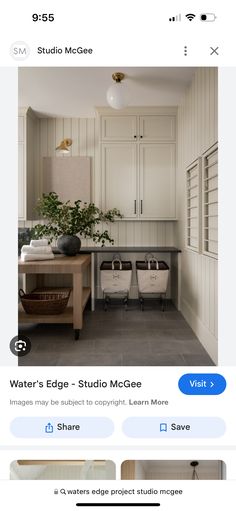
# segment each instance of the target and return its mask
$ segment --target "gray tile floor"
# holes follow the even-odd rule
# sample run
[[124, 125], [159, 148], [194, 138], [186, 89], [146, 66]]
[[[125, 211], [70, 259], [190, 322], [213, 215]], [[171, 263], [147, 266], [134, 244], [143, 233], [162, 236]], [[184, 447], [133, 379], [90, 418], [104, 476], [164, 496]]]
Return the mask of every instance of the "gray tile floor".
[[19, 366], [135, 366], [213, 366], [213, 362], [181, 314], [169, 302], [165, 312], [161, 311], [158, 302], [146, 302], [145, 310], [141, 312], [138, 305], [134, 303], [130, 304], [127, 313], [120, 304], [112, 304], [106, 313], [102, 308], [102, 304], [97, 304], [95, 313], [86, 309], [84, 316], [84, 327], [81, 332], [79, 341], [75, 341], [71, 325], [21, 325], [21, 332], [30, 338], [32, 345], [31, 352], [25, 357], [19, 358]]

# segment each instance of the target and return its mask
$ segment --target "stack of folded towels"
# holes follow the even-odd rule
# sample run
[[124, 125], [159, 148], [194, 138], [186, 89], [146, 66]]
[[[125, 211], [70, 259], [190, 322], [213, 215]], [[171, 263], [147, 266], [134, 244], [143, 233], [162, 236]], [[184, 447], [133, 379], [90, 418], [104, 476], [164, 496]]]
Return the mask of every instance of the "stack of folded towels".
[[42, 260], [53, 259], [54, 257], [51, 246], [48, 244], [48, 240], [46, 239], [42, 239], [40, 240], [31, 240], [30, 245], [23, 245], [21, 249], [21, 261], [25, 262], [27, 261]]

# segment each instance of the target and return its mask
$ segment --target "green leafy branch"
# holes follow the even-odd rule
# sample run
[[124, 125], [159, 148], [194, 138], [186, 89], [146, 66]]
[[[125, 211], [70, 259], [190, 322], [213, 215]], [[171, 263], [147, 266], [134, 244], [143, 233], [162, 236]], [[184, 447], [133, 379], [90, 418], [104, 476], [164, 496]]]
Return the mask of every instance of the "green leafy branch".
[[99, 229], [95, 230], [96, 226], [102, 223], [108, 223], [113, 222], [118, 219], [123, 217], [119, 210], [115, 208], [104, 212], [97, 207], [92, 203], [84, 203], [80, 200], [75, 201], [72, 205], [70, 201], [61, 202], [58, 196], [54, 191], [48, 194], [43, 194], [43, 197], [39, 199], [37, 206], [37, 210], [47, 223], [43, 225], [37, 224], [33, 229], [32, 235], [37, 239], [45, 237], [52, 240], [62, 235], [80, 235], [85, 238], [91, 238], [96, 242], [102, 243], [103, 246], [107, 242], [114, 243], [107, 230], [101, 231]]

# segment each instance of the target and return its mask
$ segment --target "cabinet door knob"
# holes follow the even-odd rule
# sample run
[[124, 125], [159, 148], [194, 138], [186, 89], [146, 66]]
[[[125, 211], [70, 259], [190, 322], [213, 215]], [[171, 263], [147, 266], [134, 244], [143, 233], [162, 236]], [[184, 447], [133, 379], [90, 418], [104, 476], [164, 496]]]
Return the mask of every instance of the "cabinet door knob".
[[141, 140], [143, 137], [143, 135], [140, 135]]
[[143, 213], [143, 201], [141, 198], [141, 211], [140, 211], [142, 215]]
[[135, 140], [137, 137], [137, 135], [134, 135]]

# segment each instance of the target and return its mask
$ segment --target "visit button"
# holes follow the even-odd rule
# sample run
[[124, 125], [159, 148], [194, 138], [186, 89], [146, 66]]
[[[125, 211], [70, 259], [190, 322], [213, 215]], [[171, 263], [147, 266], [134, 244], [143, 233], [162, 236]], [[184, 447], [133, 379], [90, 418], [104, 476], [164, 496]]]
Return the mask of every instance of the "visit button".
[[216, 373], [188, 373], [190, 374], [185, 374], [179, 379], [178, 386], [182, 393], [189, 395], [218, 395], [224, 392], [226, 386], [226, 382], [225, 378], [221, 375]]

